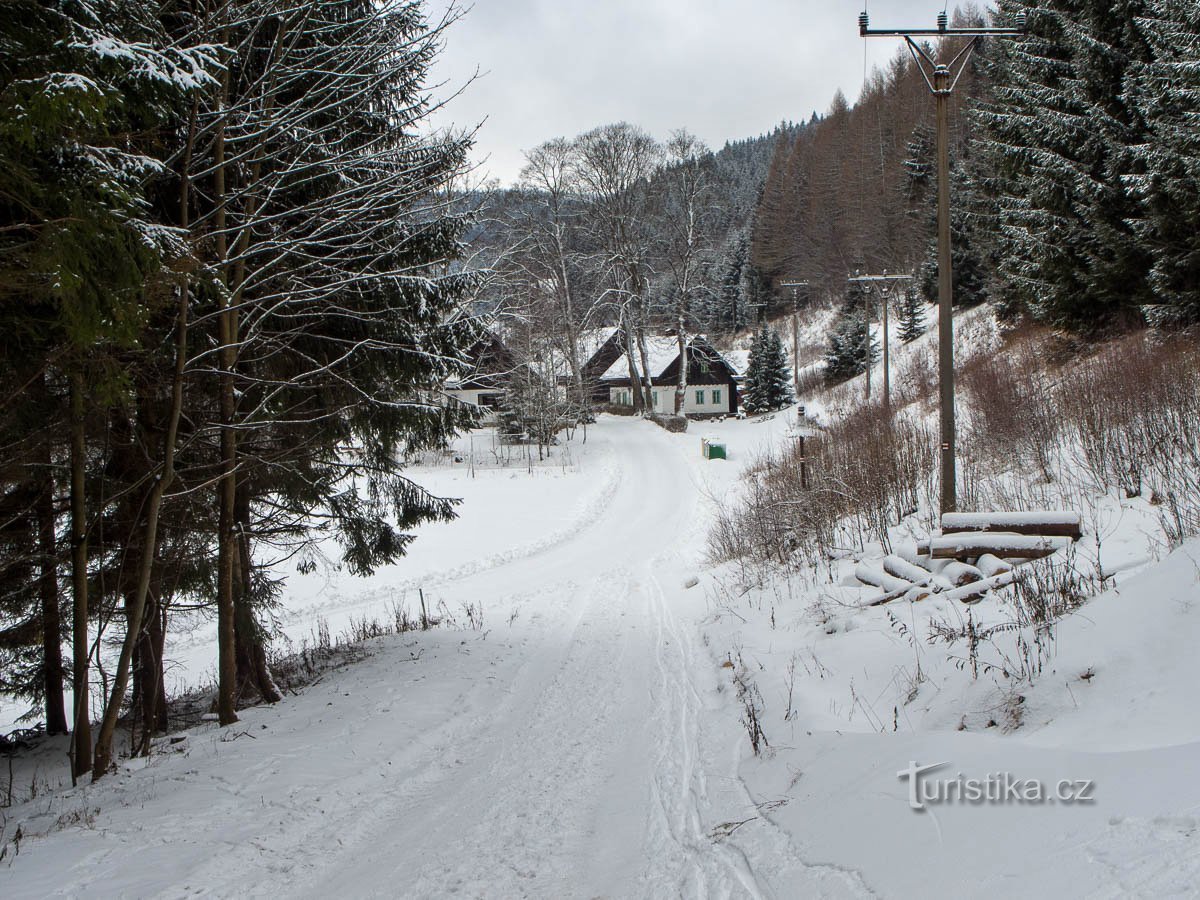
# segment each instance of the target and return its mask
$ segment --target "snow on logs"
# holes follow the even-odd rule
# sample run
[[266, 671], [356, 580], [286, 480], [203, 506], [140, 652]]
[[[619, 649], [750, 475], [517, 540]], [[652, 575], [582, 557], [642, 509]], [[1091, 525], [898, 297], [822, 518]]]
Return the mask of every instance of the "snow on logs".
[[[883, 594], [869, 602], [870, 606], [880, 605], [901, 598], [916, 602], [935, 594], [965, 602], [975, 602], [969, 598], [980, 597], [992, 588], [994, 579], [985, 577], [985, 573], [978, 568], [959, 561], [942, 562], [938, 564], [939, 571], [935, 573], [928, 566], [932, 565], [932, 560], [913, 551], [911, 545], [883, 558], [881, 570], [866, 563], [859, 563], [855, 570], [855, 578], [863, 584], [883, 589]], [[972, 585], [984, 585], [977, 589]]]
[[960, 561], [952, 561], [943, 567], [940, 574], [955, 587], [960, 587], [984, 580], [984, 573], [976, 567]]
[[897, 554], [892, 554], [885, 557], [882, 562], [883, 571], [890, 575], [906, 580], [914, 584], [929, 584], [933, 578], [933, 573], [920, 565], [912, 562]]
[[1062, 511], [1027, 511], [1023, 512], [947, 513], [941, 517], [942, 534], [916, 544], [901, 547], [881, 560], [882, 571], [864, 563], [857, 565], [855, 577], [864, 584], [881, 588], [885, 593], [869, 603], [873, 606], [903, 597], [917, 601], [935, 593], [944, 598], [969, 603], [978, 602], [991, 590], [1012, 584], [1017, 576], [1014, 568], [1020, 561], [1046, 558], [1081, 537], [1081, 516], [1077, 513]]
[[885, 593], [868, 604], [874, 606], [903, 598], [915, 603], [940, 590], [950, 587], [949, 583], [929, 570], [908, 562], [898, 555], [890, 555], [882, 561], [883, 571], [864, 563], [859, 563], [855, 570], [855, 578], [863, 584], [881, 588]]
[[990, 532], [962, 532], [933, 537], [917, 544], [917, 553], [936, 559], [964, 559], [990, 555], [1001, 558], [1037, 559], [1049, 556], [1072, 543], [1069, 536], [1051, 536]]
[[976, 560], [975, 565], [983, 574], [986, 577], [991, 577], [1009, 572], [1014, 568], [1012, 564], [991, 554], [984, 554]]
[[1020, 512], [962, 513], [956, 512], [943, 514], [941, 520], [942, 535], [947, 535], [965, 532], [1000, 532], [1020, 535], [1054, 537], [1066, 537], [1076, 541], [1081, 535], [1081, 517], [1079, 513], [1064, 511], [1025, 511]]
[[938, 595], [948, 600], [957, 600], [966, 604], [970, 604], [980, 601], [989, 591], [1009, 585], [1017, 578], [1016, 573], [1010, 570], [993, 576], [969, 583]]

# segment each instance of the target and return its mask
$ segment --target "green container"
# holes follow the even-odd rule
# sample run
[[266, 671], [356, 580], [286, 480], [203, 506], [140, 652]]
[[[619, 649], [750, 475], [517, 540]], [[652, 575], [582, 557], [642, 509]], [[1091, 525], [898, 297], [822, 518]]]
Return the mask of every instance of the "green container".
[[722, 443], [715, 443], [711, 442], [706, 444], [706, 454], [708, 459], [727, 459], [726, 446]]

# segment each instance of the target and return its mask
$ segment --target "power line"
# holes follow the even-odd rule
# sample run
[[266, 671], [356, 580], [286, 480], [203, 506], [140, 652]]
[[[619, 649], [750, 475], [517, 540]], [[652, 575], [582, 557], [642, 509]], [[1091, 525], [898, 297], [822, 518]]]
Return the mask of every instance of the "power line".
[[[936, 29], [872, 29], [866, 8], [859, 16], [860, 36], [865, 37], [902, 37], [936, 102], [938, 183], [938, 287], [939, 309], [939, 380], [941, 456], [941, 512], [951, 512], [957, 508], [955, 447], [956, 439], [952, 305], [953, 299], [951, 254], [949, 180], [949, 138], [948, 115], [949, 100], [979, 40], [985, 36], [1018, 37], [1026, 33], [1025, 13], [1018, 13], [1014, 27], [949, 27], [946, 9], [938, 15]], [[946, 63], [936, 61], [914, 37], [964, 37], [971, 40]]]

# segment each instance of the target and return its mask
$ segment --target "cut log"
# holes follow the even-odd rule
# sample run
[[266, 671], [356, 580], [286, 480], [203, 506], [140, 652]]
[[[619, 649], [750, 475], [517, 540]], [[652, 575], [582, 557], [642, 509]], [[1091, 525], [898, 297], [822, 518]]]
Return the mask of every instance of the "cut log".
[[913, 544], [908, 544], [897, 547], [895, 555], [911, 564], [937, 574], [947, 563], [943, 560], [933, 560], [928, 554], [919, 552], [917, 546]]
[[941, 595], [944, 599], [955, 600], [968, 604], [979, 602], [989, 591], [1007, 586], [1015, 580], [1017, 574], [1011, 571], [962, 586]]
[[921, 566], [910, 562], [897, 554], [893, 554], [884, 558], [882, 565], [887, 574], [910, 581], [916, 585], [930, 588], [934, 592], [951, 589], [952, 584], [940, 574], [936, 574]]
[[984, 579], [984, 575], [977, 567], [958, 561], [951, 561], [945, 565], [940, 575], [947, 580], [952, 587], [958, 587], [980, 581]]
[[872, 567], [864, 563], [860, 563], [855, 570], [855, 577], [864, 584], [881, 588], [887, 593], [898, 592], [902, 593], [915, 586], [911, 581], [899, 578]]
[[1006, 561], [991, 554], [984, 554], [976, 560], [975, 565], [986, 577], [990, 577], [1012, 571], [1014, 566]]
[[930, 572], [934, 571], [931, 567], [932, 561], [928, 554], [920, 554], [914, 544], [909, 543], [898, 546], [893, 554], [913, 566]]
[[1069, 545], [1072, 541], [1069, 537], [970, 532], [964, 532], [932, 538], [917, 545], [918, 552], [927, 553], [934, 559], [967, 559], [989, 554], [1003, 558], [1033, 559], [1046, 557]]
[[882, 562], [882, 566], [885, 572], [898, 578], [902, 578], [915, 584], [927, 583], [933, 577], [933, 573], [929, 570], [913, 563], [896, 554], [885, 556]]
[[900, 599], [905, 599], [911, 602], [918, 602], [933, 595], [929, 588], [920, 585], [888, 592], [867, 602], [865, 606], [872, 607], [882, 605]]
[[933, 590], [927, 586], [917, 585], [912, 588], [903, 595], [903, 598], [911, 602], [919, 602], [933, 595]]
[[943, 535], [965, 532], [1001, 532], [1037, 536], [1060, 536], [1078, 540], [1081, 535], [1081, 517], [1078, 513], [1066, 511], [1032, 511], [1020, 512], [1007, 512], [977, 513], [943, 513], [941, 521]]

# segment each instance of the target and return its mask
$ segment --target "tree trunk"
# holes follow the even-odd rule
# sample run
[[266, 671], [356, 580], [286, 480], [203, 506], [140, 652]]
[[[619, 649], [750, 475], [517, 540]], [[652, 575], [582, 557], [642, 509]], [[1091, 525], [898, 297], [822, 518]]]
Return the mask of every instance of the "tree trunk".
[[677, 340], [679, 351], [679, 372], [675, 400], [675, 413], [683, 416], [686, 403], [686, 394], [688, 386], [688, 341], [685, 329], [685, 315], [681, 304], [677, 322]]
[[238, 587], [236, 602], [236, 657], [239, 697], [247, 686], [252, 685], [263, 700], [269, 703], [279, 702], [282, 697], [270, 673], [264, 644], [252, 604], [252, 563], [250, 540], [250, 507], [247, 491], [241, 490], [237, 499], [237, 547], [236, 572]]
[[629, 320], [627, 312], [623, 310], [622, 319], [622, 327], [624, 332], [626, 347], [626, 358], [631, 390], [631, 397], [635, 414], [643, 414], [645, 410], [645, 401], [641, 388], [641, 381], [636, 362], [635, 347], [632, 324]]
[[143, 615], [150, 590], [154, 561], [157, 549], [157, 529], [162, 500], [175, 475], [175, 453], [179, 423], [182, 414], [184, 370], [186, 365], [189, 292], [185, 281], [179, 289], [176, 354], [170, 414], [164, 444], [161, 470], [155, 479], [146, 504], [146, 522], [133, 607], [129, 614], [129, 621], [96, 744], [93, 772], [93, 781], [103, 777], [112, 761], [112, 743], [128, 683], [134, 647], [142, 631]]
[[[233, 374], [236, 358], [236, 315], [226, 281], [226, 290], [221, 292], [219, 320], [220, 360], [220, 377], [219, 384], [221, 475], [218, 485], [219, 520], [218, 529], [218, 717], [222, 726], [237, 721], [235, 696], [237, 671], [236, 665], [234, 587], [234, 522], [236, 494], [236, 436], [234, 431], [235, 405]], [[225, 129], [223, 121], [217, 130], [214, 142], [214, 182], [216, 210], [216, 243], [219, 262], [223, 267], [228, 261], [226, 202]], [[222, 107], [228, 97], [229, 75], [227, 70], [223, 76]]]
[[63, 695], [64, 675], [58, 581], [58, 561], [55, 532], [54, 485], [49, 440], [42, 444], [44, 472], [37, 503], [38, 532], [40, 565], [39, 580], [43, 642], [43, 687], [45, 695], [46, 730], [49, 735], [68, 734], [68, 726]]
[[86, 452], [83, 393], [84, 387], [82, 372], [75, 370], [72, 374], [70, 388], [71, 434], [70, 462], [71, 474], [71, 526], [73, 613], [73, 732], [71, 747], [73, 780], [92, 770], [92, 750], [89, 702], [89, 649], [87, 511], [85, 491]]
[[641, 362], [645, 400], [645, 404], [651, 413], [656, 412], [653, 395], [653, 381], [654, 373], [650, 371], [649, 359], [647, 350], [645, 330], [641, 321], [638, 322], [636, 333], [638, 350]]
[[[136, 744], [135, 753], [145, 755], [149, 753], [151, 740], [154, 735], [164, 733], [168, 728], [167, 708], [165, 691], [163, 659], [162, 655], [165, 642], [165, 612], [155, 591], [151, 590], [147, 596], [141, 633], [135, 646], [133, 676], [133, 704], [142, 723], [143, 729], [141, 741]], [[131, 607], [136, 601], [136, 595], [131, 592], [126, 606]]]

